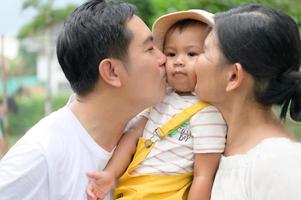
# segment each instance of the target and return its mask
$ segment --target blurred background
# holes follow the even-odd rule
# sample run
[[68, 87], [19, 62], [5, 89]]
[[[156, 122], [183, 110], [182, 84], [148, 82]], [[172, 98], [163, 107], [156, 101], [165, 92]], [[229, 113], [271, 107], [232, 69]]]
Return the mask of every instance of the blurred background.
[[[1, 15], [0, 22], [0, 157], [31, 127], [36, 123], [44, 116], [64, 105], [67, 101], [69, 96], [72, 92], [68, 83], [61, 70], [56, 57], [55, 48], [57, 36], [62, 26], [64, 20], [76, 7], [86, 0], [1, 0], [0, 11]], [[150, 27], [154, 20], [160, 15], [179, 10], [184, 10], [196, 8], [203, 9], [213, 13], [223, 11], [241, 4], [250, 3], [260, 3], [283, 11], [287, 13], [295, 19], [301, 30], [301, 4], [300, 0], [252, 0], [248, 1], [244, 0], [126, 0], [138, 7], [138, 14], [146, 23]], [[288, 119], [286, 123], [289, 130], [301, 138], [301, 123], [296, 123]], [[275, 113], [279, 111], [279, 107], [275, 107]]]

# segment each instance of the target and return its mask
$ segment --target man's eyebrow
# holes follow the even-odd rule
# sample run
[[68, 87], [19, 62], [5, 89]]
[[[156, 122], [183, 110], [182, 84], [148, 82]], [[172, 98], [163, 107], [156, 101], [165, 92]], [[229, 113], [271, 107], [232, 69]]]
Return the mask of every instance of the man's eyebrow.
[[143, 45], [145, 45], [150, 42], [154, 42], [152, 41], [154, 40], [152, 35], [150, 35], [144, 40]]

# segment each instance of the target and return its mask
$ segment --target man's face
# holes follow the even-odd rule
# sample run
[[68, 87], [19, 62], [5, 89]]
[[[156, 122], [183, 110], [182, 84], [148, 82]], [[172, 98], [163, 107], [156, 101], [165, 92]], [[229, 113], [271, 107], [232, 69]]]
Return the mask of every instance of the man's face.
[[126, 74], [124, 84], [130, 99], [134, 103], [139, 105], [150, 106], [160, 102], [163, 98], [165, 93], [166, 78], [165, 77], [165, 69], [164, 65], [166, 60], [166, 58], [162, 52], [157, 49], [154, 45], [152, 34], [150, 30], [140, 18], [134, 15], [129, 21], [127, 25], [128, 30], [132, 32], [133, 36], [128, 49], [128, 58], [126, 64]]

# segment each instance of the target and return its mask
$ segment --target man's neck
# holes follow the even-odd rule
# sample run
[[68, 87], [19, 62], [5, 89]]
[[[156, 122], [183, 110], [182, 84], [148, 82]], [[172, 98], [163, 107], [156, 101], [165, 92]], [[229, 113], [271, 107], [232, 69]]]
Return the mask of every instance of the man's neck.
[[99, 96], [76, 97], [74, 101], [70, 103], [70, 108], [82, 125], [98, 145], [104, 149], [110, 152], [117, 144], [121, 136], [128, 121], [134, 117], [138, 111], [136, 111], [124, 102], [120, 101], [119, 98], [111, 98], [107, 95]]

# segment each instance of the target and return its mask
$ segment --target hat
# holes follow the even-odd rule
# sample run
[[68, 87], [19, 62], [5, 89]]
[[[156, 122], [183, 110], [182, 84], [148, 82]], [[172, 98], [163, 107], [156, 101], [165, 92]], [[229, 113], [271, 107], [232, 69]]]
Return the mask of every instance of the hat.
[[191, 9], [193, 10], [184, 11], [180, 11], [167, 14], [160, 17], [155, 21], [153, 25], [152, 30], [154, 37], [154, 41], [157, 46], [160, 50], [163, 50], [163, 45], [165, 36], [168, 31], [176, 22], [187, 19], [191, 19], [203, 22], [204, 23], [210, 25], [208, 26], [213, 26], [214, 22], [213, 14], [203, 10], [197, 9]]

